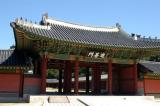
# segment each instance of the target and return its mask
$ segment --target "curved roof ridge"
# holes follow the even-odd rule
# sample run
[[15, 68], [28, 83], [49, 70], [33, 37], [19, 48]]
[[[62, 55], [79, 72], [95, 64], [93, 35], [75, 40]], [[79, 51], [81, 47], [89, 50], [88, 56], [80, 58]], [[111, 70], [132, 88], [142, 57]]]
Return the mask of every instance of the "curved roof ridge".
[[108, 27], [101, 27], [91, 26], [78, 24], [67, 22], [62, 21], [54, 19], [49, 17], [43, 16], [42, 20], [43, 19], [42, 21], [45, 23], [47, 23], [54, 24], [64, 26], [72, 28], [75, 28], [83, 30], [95, 31], [110, 32], [119, 32], [119, 28], [116, 26], [115, 28], [114, 26]]

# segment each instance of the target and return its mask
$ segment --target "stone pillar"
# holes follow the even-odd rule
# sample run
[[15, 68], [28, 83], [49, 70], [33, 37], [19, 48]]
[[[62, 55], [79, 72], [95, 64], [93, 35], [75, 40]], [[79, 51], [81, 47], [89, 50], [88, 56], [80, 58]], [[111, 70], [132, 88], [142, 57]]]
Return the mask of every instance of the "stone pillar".
[[46, 79], [47, 65], [47, 60], [48, 60], [46, 56], [45, 55], [42, 57], [41, 70], [41, 94], [45, 94], [46, 92]]
[[87, 67], [86, 70], [86, 92], [88, 95], [89, 91], [90, 84], [89, 77], [89, 67]]
[[62, 91], [62, 69], [59, 69], [59, 81], [58, 92], [61, 93]]
[[110, 58], [108, 61], [108, 94], [112, 95], [112, 60]]
[[74, 84], [74, 90], [75, 94], [78, 94], [78, 90], [79, 86], [78, 88], [79, 84], [79, 80], [78, 82], [79, 78], [79, 61], [77, 59], [75, 62], [74, 75], [75, 79]]

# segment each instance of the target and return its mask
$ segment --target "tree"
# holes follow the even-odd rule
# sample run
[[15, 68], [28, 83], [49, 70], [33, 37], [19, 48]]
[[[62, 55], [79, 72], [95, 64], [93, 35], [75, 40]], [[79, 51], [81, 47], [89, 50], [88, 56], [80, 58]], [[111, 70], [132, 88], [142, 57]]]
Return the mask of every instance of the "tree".
[[160, 62], [160, 55], [156, 55], [158, 56], [151, 56], [149, 60], [151, 61]]
[[55, 69], [48, 69], [47, 72], [47, 78], [52, 79], [58, 79], [59, 75], [59, 70]]

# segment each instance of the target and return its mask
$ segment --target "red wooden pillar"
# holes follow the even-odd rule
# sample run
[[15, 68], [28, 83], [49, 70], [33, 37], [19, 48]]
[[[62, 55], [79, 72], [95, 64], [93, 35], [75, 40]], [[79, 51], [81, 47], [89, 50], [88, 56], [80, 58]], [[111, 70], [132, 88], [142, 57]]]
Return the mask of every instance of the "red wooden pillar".
[[112, 94], [112, 60], [110, 58], [108, 61], [108, 92], [111, 96]]
[[62, 91], [62, 69], [59, 69], [59, 81], [58, 92], [61, 93]]
[[71, 91], [72, 85], [72, 65], [70, 60], [68, 63], [68, 69], [67, 67], [68, 72], [68, 76], [67, 74], [68, 78], [67, 77], [68, 80], [68, 93], [72, 92]]
[[20, 83], [19, 87], [20, 85], [19, 90], [19, 96], [22, 97], [23, 97], [23, 93], [24, 83], [24, 75], [21, 69], [19, 75], [20, 73]]
[[64, 77], [64, 87], [63, 85], [64, 89], [64, 93], [70, 93], [71, 92], [71, 88], [72, 82], [71, 81], [72, 77], [71, 79], [72, 69], [70, 61], [66, 61], [65, 64]]
[[146, 82], [146, 77], [144, 76], [143, 86], [144, 92], [145, 97], [146, 95], [146, 88], [145, 90]]
[[89, 79], [89, 67], [87, 67], [86, 72], [86, 92], [88, 95], [89, 91], [90, 84]]
[[37, 70], [38, 72], [37, 67], [38, 69], [37, 59], [34, 63], [34, 75], [37, 75]]
[[98, 67], [96, 69], [96, 93], [99, 94], [100, 94], [101, 90], [101, 69], [102, 68]]
[[133, 68], [134, 81], [134, 92], [136, 95], [137, 91], [137, 86], [138, 88], [137, 83], [137, 64], [135, 60]]
[[65, 66], [64, 73], [64, 77], [63, 88], [63, 92], [66, 93], [67, 93], [67, 61], [65, 61]]
[[92, 90], [94, 94], [99, 94], [101, 89], [100, 90], [101, 86], [101, 83], [100, 85], [101, 81], [101, 72], [99, 67], [95, 66], [94, 65], [92, 77], [92, 81], [93, 85], [91, 86], [93, 86]]
[[94, 93], [95, 85], [95, 71], [93, 67], [92, 68], [92, 72], [91, 76], [92, 74], [92, 78], [91, 87], [92, 93]]
[[92, 66], [92, 70], [91, 77], [92, 75], [91, 79], [92, 77], [91, 82], [91, 89], [92, 93], [94, 93], [95, 85], [95, 73], [94, 66]]
[[47, 64], [47, 60], [48, 60], [46, 56], [44, 55], [42, 59], [41, 68], [41, 94], [45, 94], [46, 92], [46, 78]]
[[75, 94], [78, 94], [79, 82], [78, 80], [79, 76], [79, 61], [77, 59], [75, 62], [74, 75], [75, 79], [74, 84], [74, 90]]

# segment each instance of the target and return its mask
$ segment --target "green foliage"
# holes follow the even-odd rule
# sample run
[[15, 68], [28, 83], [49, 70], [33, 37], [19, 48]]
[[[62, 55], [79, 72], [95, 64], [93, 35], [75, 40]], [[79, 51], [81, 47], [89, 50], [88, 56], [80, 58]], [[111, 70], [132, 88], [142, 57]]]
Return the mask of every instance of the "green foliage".
[[[48, 69], [47, 72], [47, 78], [52, 79], [58, 79], [59, 77], [59, 70], [55, 69]], [[80, 68], [79, 71], [79, 77], [84, 77], [86, 74], [86, 68]], [[72, 77], [74, 77], [74, 67], [72, 70]], [[91, 75], [91, 70], [90, 73]], [[64, 72], [63, 73], [64, 75]]]
[[160, 55], [156, 55], [158, 56], [151, 56], [149, 60], [151, 61], [160, 62]]
[[55, 69], [48, 69], [47, 72], [47, 78], [52, 79], [58, 79], [59, 75], [59, 70]]
[[85, 76], [86, 70], [85, 68], [80, 68], [79, 71], [79, 77], [81, 77]]

